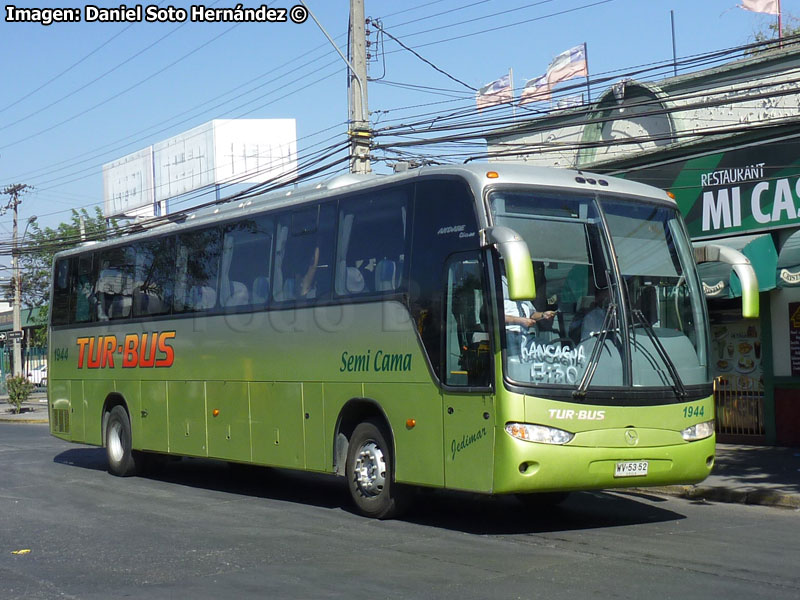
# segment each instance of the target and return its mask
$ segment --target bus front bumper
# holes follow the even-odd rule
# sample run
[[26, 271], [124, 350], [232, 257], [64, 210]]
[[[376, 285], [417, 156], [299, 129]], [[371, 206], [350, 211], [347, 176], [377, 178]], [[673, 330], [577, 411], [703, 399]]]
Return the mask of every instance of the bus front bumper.
[[501, 430], [498, 434], [493, 494], [559, 491], [569, 491], [633, 487], [644, 487], [698, 483], [709, 475], [713, 467], [715, 455], [715, 436], [692, 442], [683, 441], [665, 445], [616, 447], [588, 445], [555, 445], [523, 441], [512, 438]]

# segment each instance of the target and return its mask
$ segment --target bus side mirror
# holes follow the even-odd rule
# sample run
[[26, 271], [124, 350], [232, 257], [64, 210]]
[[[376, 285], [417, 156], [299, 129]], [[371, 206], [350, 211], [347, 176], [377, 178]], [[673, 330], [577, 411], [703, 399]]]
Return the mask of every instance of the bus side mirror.
[[510, 299], [515, 301], [535, 299], [536, 293], [534, 276], [530, 253], [527, 245], [520, 235], [508, 227], [496, 226], [480, 230], [480, 241], [482, 247], [495, 246], [503, 259], [505, 264]]
[[742, 289], [742, 313], [744, 318], [755, 318], [759, 316], [759, 291], [757, 277], [750, 261], [743, 253], [727, 246], [710, 244], [694, 248], [695, 262], [699, 264], [706, 262], [720, 262], [731, 265], [741, 283]]

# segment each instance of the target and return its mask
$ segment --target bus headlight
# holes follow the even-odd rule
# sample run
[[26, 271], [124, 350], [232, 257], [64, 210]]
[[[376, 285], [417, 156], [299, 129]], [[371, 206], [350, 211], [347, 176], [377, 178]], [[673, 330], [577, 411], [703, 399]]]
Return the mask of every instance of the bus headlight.
[[714, 434], [715, 424], [714, 420], [699, 423], [682, 430], [682, 436], [685, 441], [695, 441], [707, 438]]
[[506, 423], [505, 429], [508, 434], [515, 438], [525, 441], [560, 445], [568, 443], [574, 436], [574, 434], [560, 429], [539, 425], [523, 423], [513, 423]]

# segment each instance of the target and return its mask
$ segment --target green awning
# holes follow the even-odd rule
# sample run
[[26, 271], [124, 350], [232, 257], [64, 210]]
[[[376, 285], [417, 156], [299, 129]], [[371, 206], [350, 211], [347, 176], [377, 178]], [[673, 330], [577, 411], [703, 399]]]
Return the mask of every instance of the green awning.
[[[44, 321], [39, 317], [40, 309], [23, 307], [20, 312], [22, 328], [34, 327], [46, 325], [46, 316], [44, 317]], [[13, 315], [11, 310], [0, 312], [0, 331], [9, 331], [13, 329]]]
[[778, 287], [800, 287], [800, 229], [794, 233], [783, 243], [778, 257], [776, 278]]
[[[759, 286], [759, 291], [767, 291], [776, 288], [776, 267], [778, 263], [778, 255], [771, 234], [760, 234], [758, 235], [739, 236], [693, 243], [697, 247], [712, 244], [728, 246], [741, 252], [749, 259], [755, 270]], [[730, 265], [718, 262], [711, 262], [698, 265], [698, 270], [702, 280], [703, 288], [707, 298], [736, 298], [741, 296], [741, 285], [737, 276]]]

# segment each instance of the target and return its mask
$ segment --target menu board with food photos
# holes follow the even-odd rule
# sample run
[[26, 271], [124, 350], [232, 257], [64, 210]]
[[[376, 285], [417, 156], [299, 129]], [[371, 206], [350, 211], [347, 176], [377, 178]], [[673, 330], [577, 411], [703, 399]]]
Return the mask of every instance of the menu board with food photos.
[[760, 328], [758, 323], [742, 320], [738, 321], [714, 324], [711, 329], [711, 344], [712, 356], [711, 365], [712, 375], [719, 378], [717, 386], [724, 389], [746, 392], [763, 392], [763, 373], [761, 361], [762, 354]]
[[792, 377], [800, 377], [800, 302], [789, 303], [789, 344], [791, 368]]

